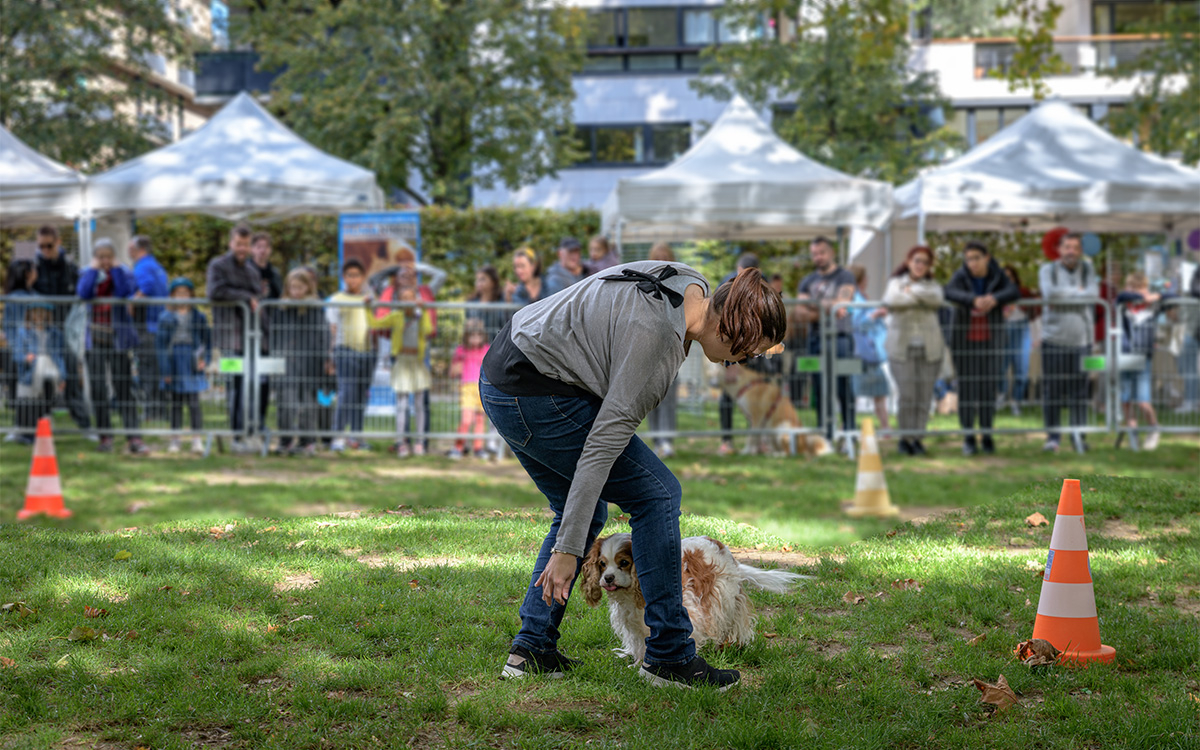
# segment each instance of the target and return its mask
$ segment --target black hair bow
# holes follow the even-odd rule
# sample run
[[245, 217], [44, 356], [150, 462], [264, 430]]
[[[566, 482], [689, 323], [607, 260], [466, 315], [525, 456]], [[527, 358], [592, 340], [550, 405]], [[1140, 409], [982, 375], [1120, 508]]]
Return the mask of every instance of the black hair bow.
[[663, 281], [679, 274], [674, 266], [665, 266], [657, 278], [646, 273], [624, 268], [620, 276], [601, 277], [606, 281], [631, 282], [636, 283], [639, 290], [661, 300], [664, 294], [672, 307], [677, 308], [683, 303], [684, 299], [683, 295], [667, 286]]

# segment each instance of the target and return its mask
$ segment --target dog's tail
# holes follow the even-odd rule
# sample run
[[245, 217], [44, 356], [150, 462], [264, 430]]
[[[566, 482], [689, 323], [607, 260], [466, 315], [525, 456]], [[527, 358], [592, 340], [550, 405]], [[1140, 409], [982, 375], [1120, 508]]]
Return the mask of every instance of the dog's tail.
[[739, 562], [738, 569], [743, 580], [765, 590], [777, 593], [786, 593], [801, 581], [815, 579], [814, 576], [801, 575], [781, 570], [764, 570]]

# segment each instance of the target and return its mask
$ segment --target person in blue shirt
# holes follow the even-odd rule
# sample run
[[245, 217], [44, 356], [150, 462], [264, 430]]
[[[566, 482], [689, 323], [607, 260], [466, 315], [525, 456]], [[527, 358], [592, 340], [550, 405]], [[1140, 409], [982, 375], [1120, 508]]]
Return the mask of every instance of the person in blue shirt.
[[[161, 420], [166, 418], [166, 398], [160, 387], [160, 378], [155, 344], [158, 322], [163, 310], [162, 304], [135, 304], [131, 310], [138, 338], [138, 381], [145, 406], [146, 420]], [[168, 297], [168, 275], [154, 255], [150, 239], [144, 235], [135, 235], [129, 243], [128, 250], [133, 266], [133, 275], [137, 290], [133, 295], [133, 299], [160, 299]]]
[[[79, 299], [90, 301], [88, 331], [85, 344], [87, 365], [93, 408], [100, 437], [99, 452], [112, 452], [113, 443], [110, 403], [114, 399], [123, 424], [129, 432], [127, 436], [130, 452], [136, 455], [149, 453], [137, 431], [140, 427], [140, 415], [133, 389], [132, 357], [138, 344], [138, 338], [127, 303], [114, 304], [113, 299], [129, 300], [137, 291], [133, 273], [115, 263], [115, 250], [111, 240], [102, 237], [95, 243], [91, 265], [80, 277], [77, 287]], [[111, 395], [108, 385], [110, 376], [112, 387]]]
[[22, 304], [23, 320], [15, 335], [13, 353], [17, 368], [16, 424], [19, 434], [16, 441], [26, 445], [33, 444], [38, 419], [49, 413], [55, 393], [62, 392], [65, 384], [63, 377], [66, 371], [63, 359], [63, 339], [61, 329], [52, 325], [53, 307], [50, 303], [34, 301]]

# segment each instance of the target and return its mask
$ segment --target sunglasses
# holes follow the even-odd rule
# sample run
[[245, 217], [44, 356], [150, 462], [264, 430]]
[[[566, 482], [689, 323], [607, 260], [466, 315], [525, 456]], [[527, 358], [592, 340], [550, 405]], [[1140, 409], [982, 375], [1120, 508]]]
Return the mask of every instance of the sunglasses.
[[38, 248], [42, 250], [50, 250], [55, 248], [55, 244], [51, 243], [43, 244], [39, 242]]

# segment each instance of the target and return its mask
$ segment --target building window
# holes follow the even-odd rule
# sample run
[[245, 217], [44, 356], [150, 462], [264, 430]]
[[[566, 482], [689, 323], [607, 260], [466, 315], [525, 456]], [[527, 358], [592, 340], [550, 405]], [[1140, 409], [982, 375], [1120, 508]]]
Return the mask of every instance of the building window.
[[687, 123], [657, 123], [649, 124], [593, 125], [575, 125], [575, 145], [583, 156], [570, 166], [579, 167], [610, 166], [660, 166], [668, 163], [691, 147], [691, 125]]
[[1097, 35], [1146, 33], [1148, 26], [1161, 22], [1165, 17], [1168, 5], [1180, 5], [1190, 10], [1190, 15], [1193, 21], [1200, 19], [1200, 11], [1195, 0], [1123, 0], [1116, 2], [1094, 2], [1092, 6], [1093, 34]]
[[715, 31], [715, 19], [711, 10], [684, 10], [683, 15], [683, 44], [688, 45], [702, 46], [714, 43], [716, 38]]
[[621, 11], [587, 11], [587, 47], [592, 48], [612, 48], [622, 46], [621, 41], [620, 29]]
[[631, 48], [648, 47], [657, 48], [678, 46], [679, 42], [677, 8], [629, 8], [627, 12], [627, 47]]

